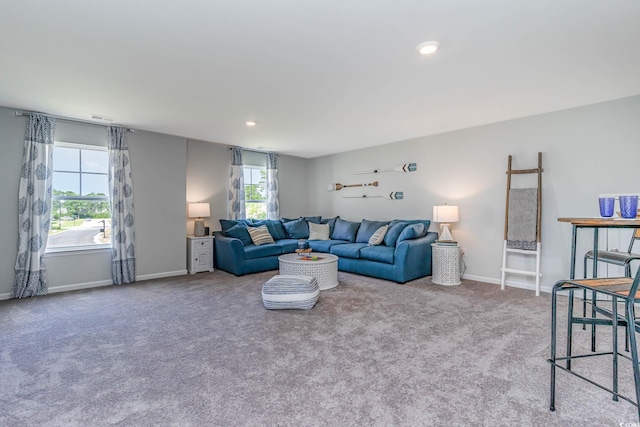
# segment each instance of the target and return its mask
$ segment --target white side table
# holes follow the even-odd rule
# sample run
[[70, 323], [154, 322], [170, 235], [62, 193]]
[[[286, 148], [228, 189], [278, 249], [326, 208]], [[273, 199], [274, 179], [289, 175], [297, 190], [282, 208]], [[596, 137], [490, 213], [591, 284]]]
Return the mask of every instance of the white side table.
[[316, 256], [317, 260], [306, 260], [300, 257], [296, 252], [292, 254], [287, 254], [279, 256], [279, 266], [280, 274], [285, 275], [298, 275], [311, 276], [316, 278], [320, 290], [325, 290], [333, 288], [339, 284], [338, 277], [338, 257], [334, 255], [322, 253], [311, 253], [310, 256]]
[[461, 250], [459, 245], [439, 245], [435, 243], [431, 245], [432, 247], [432, 283], [447, 286], [461, 284], [460, 277], [460, 264]]
[[194, 274], [198, 272], [210, 272], [214, 271], [213, 262], [214, 249], [213, 242], [214, 236], [205, 236], [201, 237], [187, 236], [187, 265], [189, 274]]

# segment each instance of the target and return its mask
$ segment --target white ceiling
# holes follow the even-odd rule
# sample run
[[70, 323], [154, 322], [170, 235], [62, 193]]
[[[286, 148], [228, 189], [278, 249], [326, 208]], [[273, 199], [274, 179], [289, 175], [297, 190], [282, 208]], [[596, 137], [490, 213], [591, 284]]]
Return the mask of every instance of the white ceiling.
[[[309, 158], [640, 94], [640, 0], [227, 0], [111, 0], [107, 2], [80, 0], [0, 0], [0, 105], [84, 119], [94, 114], [115, 117], [118, 123], [140, 129], [250, 148], [259, 148]], [[431, 57], [421, 57], [414, 48], [426, 40], [440, 40], [440, 50]], [[244, 126], [249, 119], [259, 122], [255, 129]]]

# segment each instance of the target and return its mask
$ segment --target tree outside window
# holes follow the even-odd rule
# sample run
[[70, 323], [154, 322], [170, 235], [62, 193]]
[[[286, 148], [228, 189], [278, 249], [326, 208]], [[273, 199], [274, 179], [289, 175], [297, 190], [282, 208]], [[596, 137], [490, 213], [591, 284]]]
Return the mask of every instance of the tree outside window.
[[266, 206], [266, 167], [244, 166], [243, 170], [244, 174], [245, 202], [246, 217], [253, 219], [267, 219]]

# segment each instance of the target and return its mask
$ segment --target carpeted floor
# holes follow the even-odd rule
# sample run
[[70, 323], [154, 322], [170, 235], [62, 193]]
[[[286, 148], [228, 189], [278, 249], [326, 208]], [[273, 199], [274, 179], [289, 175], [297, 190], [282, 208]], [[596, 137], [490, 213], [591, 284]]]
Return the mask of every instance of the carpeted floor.
[[[550, 295], [535, 297], [532, 292], [467, 281], [456, 287], [435, 286], [426, 278], [403, 285], [341, 272], [339, 287], [322, 292], [317, 306], [309, 311], [266, 311], [261, 304], [261, 284], [277, 272], [237, 277], [218, 271], [209, 273], [57, 294], [24, 300], [0, 301], [0, 426], [95, 426], [106, 425], [245, 426], [439, 426], [443, 425], [500, 426], [613, 426], [637, 422], [636, 407], [626, 402], [613, 402], [609, 394], [559, 371], [556, 413], [548, 410]], [[600, 362], [578, 361], [574, 367], [607, 375], [608, 358]], [[630, 363], [621, 361], [622, 390], [631, 393], [632, 381]], [[578, 329], [575, 341], [579, 351], [587, 340], [587, 332]], [[603, 349], [610, 341], [600, 333]]]

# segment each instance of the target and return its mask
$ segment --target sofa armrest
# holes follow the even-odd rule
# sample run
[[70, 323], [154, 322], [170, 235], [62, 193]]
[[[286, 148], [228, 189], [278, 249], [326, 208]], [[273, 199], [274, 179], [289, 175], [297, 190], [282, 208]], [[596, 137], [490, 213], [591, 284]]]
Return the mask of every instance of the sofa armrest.
[[215, 267], [228, 272], [238, 275], [243, 274], [242, 267], [242, 262], [245, 258], [245, 253], [243, 244], [239, 239], [225, 236], [219, 231], [214, 232], [215, 240], [214, 238], [215, 249], [214, 253]]
[[431, 275], [432, 259], [432, 249], [431, 245], [437, 240], [438, 234], [434, 232], [428, 232], [425, 236], [417, 239], [405, 240], [398, 244], [395, 251], [394, 273], [406, 279], [405, 282], [414, 278]]

